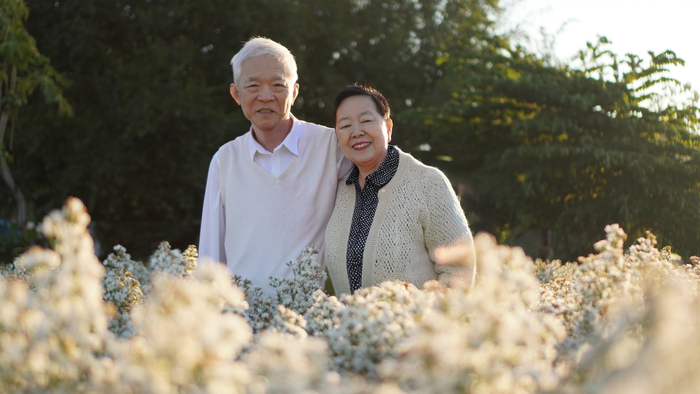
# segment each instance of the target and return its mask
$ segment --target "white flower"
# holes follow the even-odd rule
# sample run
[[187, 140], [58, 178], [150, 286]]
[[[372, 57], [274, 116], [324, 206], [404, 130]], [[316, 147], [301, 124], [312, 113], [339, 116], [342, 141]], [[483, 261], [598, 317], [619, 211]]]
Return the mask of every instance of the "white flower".
[[657, 240], [650, 232], [625, 251], [623, 246], [626, 235], [618, 225], [607, 226], [605, 239], [596, 244], [597, 253], [580, 258], [579, 262], [531, 261], [520, 249], [496, 245], [492, 237], [479, 235], [475, 239], [480, 274], [472, 289], [448, 289], [430, 281], [422, 289], [400, 282], [388, 282], [338, 298], [325, 294], [320, 287], [325, 277], [318, 267], [313, 249], [304, 250], [300, 259], [289, 263], [295, 277], [271, 280], [279, 295], [271, 298], [243, 278], [232, 278], [227, 268], [216, 263], [197, 268], [197, 250], [192, 246], [182, 254], [164, 242], [150, 259], [149, 268], [133, 260], [120, 245], [102, 266], [96, 259], [86, 227], [90, 219], [79, 200], [69, 199], [63, 209], [47, 215], [41, 226], [52, 245], [52, 249], [31, 248], [10, 267], [0, 270], [0, 387], [7, 393], [42, 392], [89, 393], [320, 393], [333, 394], [598, 392], [603, 393], [695, 393], [700, 391], [700, 377], [693, 367], [700, 362], [700, 259], [691, 257], [692, 265], [686, 265], [668, 248], [656, 249]]
[[125, 248], [117, 244], [114, 248], [115, 253], [110, 254], [104, 264], [106, 268], [106, 273], [102, 281], [104, 293], [103, 297], [104, 301], [112, 305], [116, 308], [115, 315], [109, 319], [109, 329], [120, 337], [130, 337], [135, 335], [135, 329], [130, 319], [129, 313], [133, 306], [143, 302], [145, 297], [142, 291], [140, 282], [134, 278], [128, 269], [134, 264]]
[[243, 318], [235, 314], [222, 312], [225, 304], [236, 305], [244, 301], [242, 292], [231, 284], [228, 271], [225, 267], [217, 265], [204, 265], [194, 278], [185, 278], [163, 273], [156, 275], [153, 281], [153, 290], [144, 304], [136, 306], [131, 313], [137, 335], [128, 342], [115, 346], [114, 352], [123, 371], [122, 382], [133, 390], [140, 392], [210, 391], [221, 392], [242, 392], [250, 377], [246, 369], [235, 361], [243, 347], [249, 344], [252, 337], [251, 329]]
[[185, 255], [177, 249], [172, 249], [170, 245], [166, 240], [159, 244], [157, 251], [149, 258], [149, 268], [153, 271], [163, 272], [172, 275], [187, 277], [191, 275], [197, 269], [197, 250], [191, 245], [186, 251]]

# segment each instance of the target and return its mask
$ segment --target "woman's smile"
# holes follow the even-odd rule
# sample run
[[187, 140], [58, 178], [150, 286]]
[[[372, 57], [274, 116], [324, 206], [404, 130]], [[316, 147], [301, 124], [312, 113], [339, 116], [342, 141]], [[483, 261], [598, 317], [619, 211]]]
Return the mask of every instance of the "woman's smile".
[[368, 142], [361, 142], [354, 144], [353, 147], [356, 150], [362, 150], [369, 146], [372, 143]]
[[392, 123], [390, 119], [384, 119], [379, 113], [373, 100], [367, 96], [353, 96], [344, 100], [337, 109], [336, 119], [336, 133], [343, 155], [358, 167], [362, 179], [376, 170], [383, 161], [387, 154], [388, 144], [391, 139], [391, 131]]

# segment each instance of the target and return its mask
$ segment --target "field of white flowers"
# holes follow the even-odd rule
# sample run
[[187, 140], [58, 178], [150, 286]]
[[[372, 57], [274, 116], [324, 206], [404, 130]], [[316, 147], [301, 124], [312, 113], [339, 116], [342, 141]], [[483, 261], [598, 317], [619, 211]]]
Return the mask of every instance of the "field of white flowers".
[[477, 235], [478, 277], [473, 289], [445, 288], [429, 283], [425, 289], [390, 281], [339, 299], [325, 294], [317, 285], [326, 277], [317, 270], [314, 249], [305, 250], [300, 260], [290, 263], [296, 275], [292, 280], [272, 279], [279, 296], [274, 300], [241, 278], [232, 278], [225, 267], [213, 263], [197, 265], [197, 251], [192, 247], [181, 253], [164, 242], [146, 264], [134, 261], [120, 245], [102, 265], [93, 254], [93, 242], [86, 229], [90, 219], [81, 201], [69, 198], [64, 208], [45, 217], [41, 229], [51, 242], [52, 249], [32, 248], [0, 273], [0, 389], [7, 393], [385, 393], [700, 393], [700, 271], [697, 264], [685, 265], [667, 249], [657, 249], [654, 235], [639, 239], [629, 250], [622, 249], [626, 234], [616, 225], [607, 226], [605, 238], [594, 246], [598, 252], [573, 263], [531, 261], [520, 249], [497, 245], [491, 236]]

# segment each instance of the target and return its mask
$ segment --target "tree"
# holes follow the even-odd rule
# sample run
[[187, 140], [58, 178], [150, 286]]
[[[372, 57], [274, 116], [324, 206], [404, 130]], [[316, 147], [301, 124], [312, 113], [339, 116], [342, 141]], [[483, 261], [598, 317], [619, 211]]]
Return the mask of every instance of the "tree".
[[313, 0], [213, 0], [204, 2], [192, 0], [125, 1], [83, 0], [79, 2], [26, 0], [32, 11], [26, 27], [37, 39], [40, 50], [51, 57], [54, 66], [74, 81], [66, 95], [80, 116], [62, 120], [42, 106], [24, 109], [22, 116], [33, 121], [23, 124], [23, 138], [14, 142], [27, 154], [15, 160], [29, 186], [37, 218], [72, 195], [84, 200], [94, 220], [93, 231], [106, 246], [121, 242], [139, 259], [166, 239], [179, 249], [197, 241], [206, 174], [211, 157], [222, 144], [247, 131], [250, 125], [228, 94], [228, 86], [232, 81], [229, 60], [251, 36], [267, 36], [290, 48], [299, 65], [301, 92], [292, 112], [301, 119], [328, 125], [333, 97], [343, 86], [356, 82], [369, 82], [386, 94], [396, 113], [424, 102], [442, 71], [436, 62], [442, 53], [471, 45], [467, 31], [481, 31], [498, 8], [498, 0], [343, 0], [335, 1]]
[[581, 54], [589, 63], [583, 70], [546, 66], [536, 57], [493, 40], [477, 50], [454, 53], [442, 59], [448, 66], [449, 74], [443, 81], [449, 94], [442, 104], [414, 111], [409, 118], [431, 134], [425, 141], [433, 148], [430, 152], [417, 152], [427, 160], [434, 160], [436, 152], [453, 160], [444, 166], [456, 180], [469, 183], [475, 192], [464, 197], [466, 209], [474, 213], [475, 221], [490, 221], [495, 232], [541, 232], [545, 239], [551, 230], [554, 235], [554, 244], [544, 245], [555, 249], [557, 257], [571, 258], [586, 252], [606, 224], [618, 222], [635, 237], [649, 230], [685, 254], [691, 253], [700, 240], [697, 224], [700, 216], [700, 139], [690, 131], [698, 125], [699, 110], [695, 105], [669, 106], [656, 111], [645, 108], [642, 103], [650, 98], [649, 88], [660, 83], [674, 83], [664, 75], [666, 65], [683, 63], [670, 51], [651, 55], [646, 63], [633, 54], [621, 59], [603, 48], [607, 40], [603, 39]]
[[44, 97], [47, 103], [58, 105], [59, 113], [72, 116], [72, 109], [62, 94], [62, 88], [67, 85], [67, 80], [49, 65], [49, 59], [38, 52], [34, 38], [25, 30], [24, 23], [28, 16], [28, 10], [23, 0], [3, 0], [0, 4], [0, 170], [4, 181], [9, 188], [16, 202], [17, 210], [17, 225], [22, 231], [26, 231], [26, 203], [25, 198], [19, 186], [15, 181], [9, 166], [13, 158], [12, 154], [13, 128], [11, 131], [9, 147], [5, 145], [5, 136], [10, 124], [14, 127], [17, 120], [17, 109], [26, 104], [33, 92], [38, 89]]

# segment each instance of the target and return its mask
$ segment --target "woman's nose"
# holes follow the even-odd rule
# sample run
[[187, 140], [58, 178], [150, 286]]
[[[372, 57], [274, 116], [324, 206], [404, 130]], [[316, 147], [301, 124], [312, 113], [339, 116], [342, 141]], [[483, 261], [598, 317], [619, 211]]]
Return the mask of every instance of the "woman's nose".
[[364, 135], [365, 133], [363, 129], [361, 124], [357, 124], [352, 126], [351, 135], [354, 139], [354, 137], [358, 137]]

